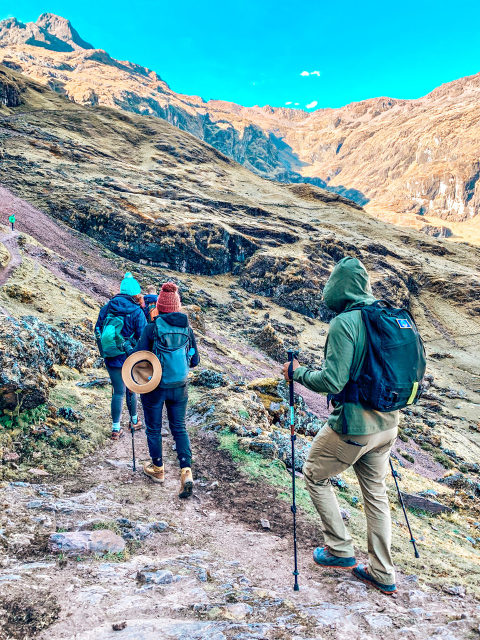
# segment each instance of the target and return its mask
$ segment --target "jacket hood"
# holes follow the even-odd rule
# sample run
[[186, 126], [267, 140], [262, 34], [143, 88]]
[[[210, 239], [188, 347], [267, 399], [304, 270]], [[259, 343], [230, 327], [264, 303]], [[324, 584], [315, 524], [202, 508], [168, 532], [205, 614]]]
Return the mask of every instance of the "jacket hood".
[[183, 327], [187, 327], [189, 323], [188, 322], [188, 317], [185, 313], [177, 312], [170, 313], [160, 313], [159, 316], [167, 323], [172, 326]]
[[120, 314], [128, 314], [136, 311], [141, 309], [140, 305], [133, 300], [132, 297], [126, 294], [120, 294], [113, 297], [108, 304], [108, 311]]
[[144, 295], [144, 300], [146, 304], [155, 303], [156, 303], [158, 296], [157, 294], [148, 294]]
[[323, 298], [326, 306], [334, 312], [339, 313], [351, 306], [363, 302], [369, 304], [375, 301], [371, 288], [369, 276], [363, 264], [357, 258], [349, 257], [345, 257], [336, 264], [323, 290]]

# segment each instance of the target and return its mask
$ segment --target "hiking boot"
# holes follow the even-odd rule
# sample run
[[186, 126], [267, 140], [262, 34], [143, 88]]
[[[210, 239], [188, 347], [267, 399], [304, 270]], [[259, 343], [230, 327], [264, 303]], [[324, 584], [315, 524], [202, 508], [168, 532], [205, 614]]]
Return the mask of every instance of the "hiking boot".
[[125, 434], [122, 428], [118, 430], [112, 430], [111, 435], [111, 439], [115, 441], [116, 441], [124, 437]]
[[130, 418], [129, 425], [129, 430], [131, 431], [133, 427], [134, 432], [142, 429], [143, 425], [140, 419], [137, 419], [137, 423], [134, 424]]
[[369, 584], [378, 590], [387, 595], [391, 595], [397, 591], [395, 583], [389, 585], [381, 583], [373, 578], [368, 571], [367, 566], [363, 565], [359, 565], [351, 571], [355, 577], [367, 584]]
[[313, 557], [314, 561], [319, 565], [326, 568], [347, 569], [351, 569], [357, 566], [357, 562], [355, 557], [340, 557], [332, 554], [327, 546], [323, 547], [319, 547], [314, 550]]
[[193, 487], [193, 478], [191, 468], [186, 467], [181, 469], [181, 484], [179, 496], [181, 498], [187, 498], [192, 495]]
[[164, 465], [158, 467], [151, 462], [143, 464], [143, 473], [157, 483], [164, 483], [165, 478]]

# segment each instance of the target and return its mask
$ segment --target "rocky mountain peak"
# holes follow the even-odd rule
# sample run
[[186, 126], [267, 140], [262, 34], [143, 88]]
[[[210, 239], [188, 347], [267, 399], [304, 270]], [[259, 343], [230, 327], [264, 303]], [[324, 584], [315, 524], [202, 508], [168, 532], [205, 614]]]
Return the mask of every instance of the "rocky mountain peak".
[[51, 13], [44, 13], [34, 22], [23, 23], [14, 18], [8, 18], [0, 22], [0, 47], [25, 44], [60, 52], [70, 52], [76, 50], [93, 49], [92, 45], [83, 40], [67, 19]]
[[50, 13], [43, 13], [38, 19], [36, 23], [41, 29], [43, 29], [60, 40], [71, 45], [73, 49], [93, 49], [93, 46], [81, 38], [77, 31], [74, 29], [69, 20], [57, 15]]

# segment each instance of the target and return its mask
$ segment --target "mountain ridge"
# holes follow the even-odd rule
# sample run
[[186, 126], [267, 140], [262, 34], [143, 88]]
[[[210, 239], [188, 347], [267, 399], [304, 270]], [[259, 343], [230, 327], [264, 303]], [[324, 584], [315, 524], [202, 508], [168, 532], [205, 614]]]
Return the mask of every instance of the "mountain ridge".
[[395, 222], [407, 224], [434, 234], [447, 232], [444, 223], [459, 231], [463, 223], [473, 221], [480, 211], [480, 166], [477, 159], [480, 146], [479, 74], [446, 83], [419, 99], [409, 100], [380, 97], [352, 103], [338, 109], [319, 109], [313, 112], [269, 106], [244, 107], [224, 100], [209, 100], [174, 92], [156, 72], [131, 62], [116, 60], [101, 49], [83, 48], [72, 40], [73, 27], [63, 18], [45, 14], [39, 20], [44, 30], [52, 23], [52, 37], [63, 36], [71, 51], [56, 51], [37, 43], [25, 43], [26, 29], [20, 31], [14, 18], [0, 22], [0, 62], [46, 84], [77, 103], [94, 106], [101, 104], [143, 115], [157, 116], [207, 142], [257, 174], [282, 182], [306, 182], [340, 194], [355, 201], [380, 217], [396, 216]]

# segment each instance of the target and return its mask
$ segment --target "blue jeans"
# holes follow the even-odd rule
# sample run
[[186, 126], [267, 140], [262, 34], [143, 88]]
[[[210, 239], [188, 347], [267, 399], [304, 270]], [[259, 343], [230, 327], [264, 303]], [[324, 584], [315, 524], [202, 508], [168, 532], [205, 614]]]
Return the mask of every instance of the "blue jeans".
[[106, 365], [111, 381], [113, 387], [111, 405], [111, 414], [113, 423], [119, 423], [121, 418], [123, 401], [124, 396], [126, 395], [127, 408], [131, 417], [137, 414], [137, 395], [128, 390], [123, 383], [121, 367], [113, 367]]
[[191, 453], [189, 437], [186, 428], [185, 418], [188, 399], [188, 387], [185, 385], [180, 387], [167, 389], [158, 387], [150, 393], [141, 395], [149, 451], [153, 464], [161, 467], [163, 463], [162, 450], [162, 434], [161, 436], [163, 406], [166, 405], [169, 425], [171, 432], [176, 444], [176, 450], [180, 468], [191, 467]]

